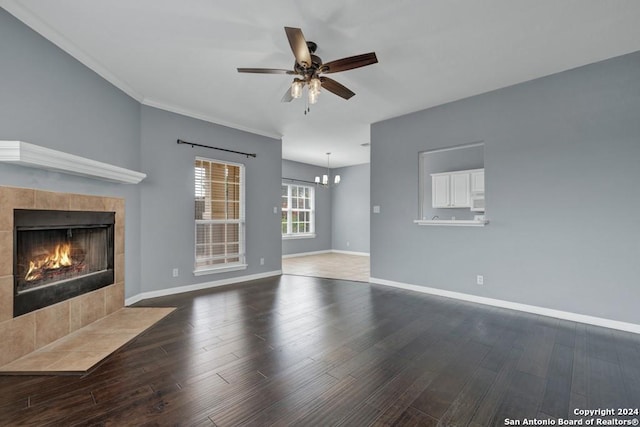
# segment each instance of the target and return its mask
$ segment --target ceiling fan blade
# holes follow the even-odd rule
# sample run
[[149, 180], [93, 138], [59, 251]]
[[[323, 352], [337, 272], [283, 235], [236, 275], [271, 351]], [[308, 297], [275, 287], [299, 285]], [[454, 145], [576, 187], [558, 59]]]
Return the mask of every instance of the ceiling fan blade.
[[307, 68], [311, 66], [312, 62], [311, 59], [311, 55], [305, 39], [301, 29], [299, 28], [285, 27], [285, 31], [297, 63], [303, 68]]
[[320, 77], [321, 86], [327, 90], [347, 100], [354, 96], [356, 94], [343, 85], [334, 80], [327, 77]]
[[375, 52], [371, 52], [369, 53], [363, 54], [331, 61], [322, 65], [320, 71], [324, 73], [331, 73], [349, 70], [377, 63], [378, 61]]
[[281, 100], [281, 102], [290, 102], [294, 99], [291, 94], [291, 88], [288, 88]]
[[289, 70], [279, 69], [257, 68], [237, 68], [238, 72], [243, 73], [248, 73], [271, 74], [296, 74], [295, 71]]

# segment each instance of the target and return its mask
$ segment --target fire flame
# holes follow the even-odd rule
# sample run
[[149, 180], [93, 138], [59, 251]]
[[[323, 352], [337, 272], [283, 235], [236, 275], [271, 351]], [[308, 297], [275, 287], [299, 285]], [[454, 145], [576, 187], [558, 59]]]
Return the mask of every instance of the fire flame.
[[56, 245], [55, 250], [51, 253], [34, 260], [29, 261], [29, 270], [25, 276], [25, 280], [30, 281], [38, 279], [42, 277], [42, 272], [45, 270], [52, 270], [59, 269], [63, 267], [68, 267], [73, 265], [71, 257], [71, 245], [68, 243], [64, 243]]

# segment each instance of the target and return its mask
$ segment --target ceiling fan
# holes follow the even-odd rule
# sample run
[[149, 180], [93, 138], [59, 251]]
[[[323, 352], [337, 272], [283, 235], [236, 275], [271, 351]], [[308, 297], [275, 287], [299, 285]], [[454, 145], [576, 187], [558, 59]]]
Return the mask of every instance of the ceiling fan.
[[326, 74], [349, 70], [373, 64], [378, 62], [375, 52], [348, 57], [324, 63], [321, 58], [315, 55], [317, 44], [311, 41], [306, 41], [300, 28], [284, 27], [287, 37], [295, 58], [293, 70], [262, 68], [238, 68], [238, 72], [243, 73], [276, 74], [286, 74], [295, 76], [291, 86], [283, 96], [282, 102], [289, 102], [293, 99], [301, 97], [304, 85], [308, 86], [308, 104], [316, 104], [321, 87], [347, 100], [354, 96], [354, 92], [336, 81], [321, 74]]

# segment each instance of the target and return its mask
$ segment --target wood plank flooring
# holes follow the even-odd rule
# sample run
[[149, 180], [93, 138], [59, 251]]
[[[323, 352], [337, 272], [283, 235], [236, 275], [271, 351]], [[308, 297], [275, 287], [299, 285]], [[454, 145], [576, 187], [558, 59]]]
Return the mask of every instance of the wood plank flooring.
[[638, 408], [640, 400], [640, 336], [633, 334], [364, 283], [286, 275], [238, 285], [142, 301], [139, 306], [174, 306], [179, 308], [104, 361], [88, 375], [81, 377], [0, 377], [0, 426], [150, 425], [233, 426], [293, 425], [298, 426], [358, 426], [407, 425], [490, 426], [505, 425], [505, 419], [579, 419], [573, 409]]

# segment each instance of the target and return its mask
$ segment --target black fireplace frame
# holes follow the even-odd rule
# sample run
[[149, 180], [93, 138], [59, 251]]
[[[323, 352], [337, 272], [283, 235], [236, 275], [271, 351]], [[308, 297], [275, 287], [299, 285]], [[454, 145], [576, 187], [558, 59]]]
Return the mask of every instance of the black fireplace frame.
[[[16, 317], [59, 302], [96, 290], [114, 283], [114, 259], [115, 247], [114, 242], [115, 212], [91, 211], [30, 210], [22, 209], [14, 209], [14, 233], [13, 256], [14, 278], [14, 299], [13, 316]], [[18, 267], [17, 253], [18, 235], [19, 231], [36, 230], [94, 228], [96, 227], [105, 227], [107, 232], [107, 269], [87, 275], [54, 283], [23, 292], [18, 293], [18, 279], [17, 275]]]

